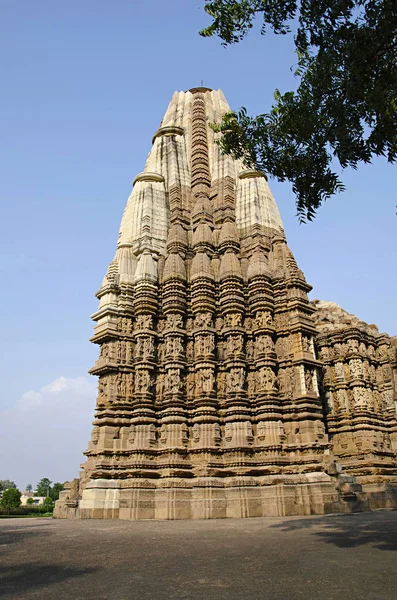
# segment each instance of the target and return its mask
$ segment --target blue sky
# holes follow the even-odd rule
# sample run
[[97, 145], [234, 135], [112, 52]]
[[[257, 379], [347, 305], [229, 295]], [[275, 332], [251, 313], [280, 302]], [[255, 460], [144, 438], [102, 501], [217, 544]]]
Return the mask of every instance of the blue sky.
[[[120, 219], [135, 175], [142, 170], [153, 137], [174, 90], [185, 90], [204, 82], [205, 86], [222, 89], [234, 110], [243, 105], [254, 115], [270, 108], [274, 88], [286, 91], [296, 85], [289, 67], [296, 62], [290, 37], [260, 36], [256, 30], [241, 44], [224, 49], [217, 38], [203, 39], [196, 33], [209, 22], [201, 0], [91, 0], [60, 2], [49, 0], [2, 0], [0, 7], [1, 104], [0, 193], [2, 210], [0, 245], [2, 328], [1, 399], [0, 452], [13, 454], [0, 478], [14, 478], [21, 487], [44, 476], [63, 481], [76, 475], [88, 438], [95, 397], [95, 379], [85, 375], [96, 359], [97, 348], [88, 342], [93, 330], [89, 316], [98, 306], [94, 295], [114, 253]], [[270, 182], [281, 212], [289, 244], [313, 289], [311, 297], [332, 300], [388, 334], [397, 334], [395, 299], [397, 295], [396, 260], [396, 169], [381, 159], [342, 176], [348, 190], [327, 202], [313, 223], [299, 226], [290, 185]], [[22, 435], [29, 439], [30, 459], [19, 449]]]

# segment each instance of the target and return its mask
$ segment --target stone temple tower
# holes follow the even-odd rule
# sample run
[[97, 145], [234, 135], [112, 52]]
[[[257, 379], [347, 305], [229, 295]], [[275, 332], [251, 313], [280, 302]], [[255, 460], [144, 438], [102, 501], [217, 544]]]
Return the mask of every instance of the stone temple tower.
[[[99, 345], [99, 358], [90, 373], [100, 377], [94, 425], [81, 475], [62, 495], [55, 512], [58, 517], [145, 519], [208, 518], [320, 513], [352, 509], [341, 491], [342, 484], [325, 427], [324, 409], [319, 392], [321, 362], [316, 357], [314, 342], [316, 335], [315, 307], [307, 300], [310, 289], [287, 244], [279, 212], [264, 173], [248, 169], [241, 163], [221, 153], [211, 126], [229, 109], [222, 92], [197, 87], [186, 92], [175, 92], [157, 132], [143, 172], [137, 175], [121, 223], [116, 254], [98, 291], [99, 307], [93, 318], [96, 324], [92, 341]], [[350, 477], [351, 486], [359, 500], [361, 487]]]

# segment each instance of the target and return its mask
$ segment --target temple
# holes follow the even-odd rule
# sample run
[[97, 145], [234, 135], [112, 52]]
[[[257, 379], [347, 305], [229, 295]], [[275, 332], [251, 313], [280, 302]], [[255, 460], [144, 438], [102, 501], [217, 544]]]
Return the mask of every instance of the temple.
[[218, 122], [229, 108], [222, 92], [197, 87], [186, 92], [175, 92], [154, 139], [143, 173], [137, 175], [122, 218], [116, 252], [97, 294], [99, 302], [92, 341], [99, 345], [99, 358], [90, 372], [99, 378], [95, 420], [80, 478], [69, 483], [57, 503], [54, 515], [60, 518], [181, 519], [321, 514], [397, 506], [397, 340], [379, 332], [333, 303], [307, 300], [310, 287], [288, 246], [279, 213], [264, 173], [247, 169], [242, 163], [222, 154], [210, 124]]

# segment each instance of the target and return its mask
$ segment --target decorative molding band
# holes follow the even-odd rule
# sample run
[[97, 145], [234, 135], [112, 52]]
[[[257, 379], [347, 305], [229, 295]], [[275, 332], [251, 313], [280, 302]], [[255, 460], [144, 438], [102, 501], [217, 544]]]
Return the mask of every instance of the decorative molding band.
[[164, 183], [165, 181], [164, 177], [161, 175], [157, 173], [149, 172], [143, 172], [138, 174], [135, 178], [133, 182], [133, 186], [138, 182], [159, 182]]
[[190, 89], [187, 91], [193, 94], [209, 92], [212, 92], [213, 90], [213, 89], [205, 87], [195, 87]]
[[266, 179], [267, 182], [269, 180], [268, 179], [267, 175], [263, 172], [258, 170], [253, 169], [249, 169], [247, 170], [241, 171], [238, 175], [239, 179], [253, 178], [258, 177], [262, 177]]
[[183, 128], [176, 126], [165, 126], [159, 128], [154, 135], [152, 139], [152, 143], [154, 143], [155, 139], [158, 137], [163, 136], [167, 136], [184, 135], [185, 130]]

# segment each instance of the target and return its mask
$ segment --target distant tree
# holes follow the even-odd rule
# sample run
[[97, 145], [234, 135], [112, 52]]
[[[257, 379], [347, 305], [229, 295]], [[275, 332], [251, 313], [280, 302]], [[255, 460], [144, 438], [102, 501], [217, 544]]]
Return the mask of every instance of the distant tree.
[[64, 485], [56, 481], [50, 489], [50, 497], [51, 497], [53, 501], [55, 501], [59, 499], [59, 495], [60, 493], [63, 489]]
[[43, 503], [43, 505], [49, 507], [47, 506], [52, 506], [53, 502], [52, 498], [50, 497], [45, 497]]
[[34, 504], [34, 502], [33, 498], [28, 498], [26, 502], [27, 506], [28, 505]]
[[[263, 170], [280, 181], [290, 180], [295, 197], [300, 221], [312, 220], [321, 203], [344, 188], [335, 168], [338, 163], [342, 169], [349, 167], [356, 169], [359, 163], [369, 163], [377, 156], [384, 156], [391, 163], [397, 162], [397, 1], [393, 0], [214, 0], [205, 2], [205, 9], [214, 21], [200, 33], [204, 36], [218, 35], [225, 46], [240, 42], [252, 28], [256, 18], [262, 21], [261, 33], [290, 34], [293, 29], [297, 63], [294, 70], [299, 84], [296, 91], [274, 92], [275, 103], [269, 111], [252, 118], [243, 107], [239, 112], [227, 113], [215, 129], [224, 133], [220, 144], [224, 152], [244, 161], [247, 166]], [[259, 71], [266, 71], [266, 61], [273, 57], [252, 56]]]
[[6, 479], [4, 480], [0, 480], [0, 491], [3, 491], [11, 488], [15, 488], [15, 490], [17, 486], [16, 485], [13, 481]]
[[8, 488], [3, 492], [2, 497], [0, 501], [1, 506], [8, 509], [8, 514], [11, 509], [19, 507], [21, 503], [20, 499], [22, 494], [15, 488]]
[[36, 487], [36, 490], [35, 495], [38, 496], [49, 496], [51, 483], [53, 482], [47, 478], [42, 478], [38, 483]]
[[32, 484], [28, 483], [30, 484], [27, 484], [26, 489], [26, 491], [31, 492], [32, 492], [33, 487]]

